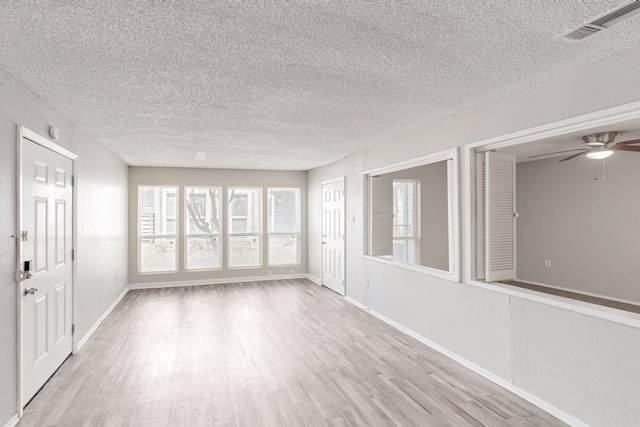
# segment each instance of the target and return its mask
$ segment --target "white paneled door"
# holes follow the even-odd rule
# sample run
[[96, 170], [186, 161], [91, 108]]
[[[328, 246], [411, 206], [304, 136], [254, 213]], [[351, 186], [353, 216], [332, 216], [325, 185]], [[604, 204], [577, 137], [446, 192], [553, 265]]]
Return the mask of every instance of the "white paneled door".
[[19, 296], [21, 303], [21, 341], [20, 362], [21, 366], [20, 403], [24, 406], [35, 394], [72, 352], [72, 160], [30, 140], [25, 135], [21, 139], [21, 213], [19, 238], [20, 242], [20, 270], [26, 271], [25, 261], [30, 261], [30, 274], [23, 272], [19, 287]]
[[322, 284], [332, 290], [342, 295], [345, 295], [345, 190], [344, 179], [340, 179], [322, 184], [323, 209], [323, 265]]

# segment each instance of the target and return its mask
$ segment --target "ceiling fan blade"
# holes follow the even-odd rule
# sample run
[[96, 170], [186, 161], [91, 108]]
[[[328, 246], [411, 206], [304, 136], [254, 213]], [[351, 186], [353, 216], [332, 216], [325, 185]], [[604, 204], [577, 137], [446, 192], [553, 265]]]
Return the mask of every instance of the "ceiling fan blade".
[[555, 152], [548, 153], [530, 156], [527, 158], [534, 158], [547, 156], [566, 153], [577, 151], [586, 151], [586, 149], [570, 149], [572, 150], [567, 150]]
[[634, 140], [624, 141], [616, 143], [615, 145], [618, 146], [624, 146], [629, 145], [636, 144], [640, 143], [640, 139], [636, 139]]
[[586, 153], [591, 150], [588, 150], [572, 155], [561, 160], [558, 162], [563, 162], [580, 156], [586, 154]]
[[616, 146], [612, 147], [613, 150], [624, 151], [631, 151], [640, 152], [640, 147], [632, 146]]

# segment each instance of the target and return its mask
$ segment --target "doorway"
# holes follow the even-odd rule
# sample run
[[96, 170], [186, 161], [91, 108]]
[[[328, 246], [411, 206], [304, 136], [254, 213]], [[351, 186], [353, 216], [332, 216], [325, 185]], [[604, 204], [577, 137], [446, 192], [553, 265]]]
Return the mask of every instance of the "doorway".
[[345, 295], [345, 181], [343, 177], [334, 180], [328, 181], [322, 183], [323, 216], [322, 257], [323, 262], [322, 285], [342, 295]]
[[73, 303], [73, 163], [77, 156], [45, 138], [21, 126], [18, 141], [18, 199], [17, 268], [16, 279], [18, 283], [19, 395], [19, 414], [22, 415], [23, 408], [54, 373], [73, 351], [72, 323]]

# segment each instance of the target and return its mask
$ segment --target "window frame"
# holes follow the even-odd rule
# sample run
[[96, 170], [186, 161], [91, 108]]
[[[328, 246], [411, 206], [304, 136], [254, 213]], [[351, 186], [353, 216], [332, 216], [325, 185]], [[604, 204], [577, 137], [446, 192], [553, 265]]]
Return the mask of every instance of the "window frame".
[[[294, 187], [290, 186], [284, 187], [275, 187], [268, 186], [266, 189], [266, 201], [265, 205], [267, 209], [267, 215], [264, 215], [266, 223], [267, 221], [265, 242], [267, 250], [267, 266], [272, 267], [276, 267], [299, 266], [301, 263], [301, 225], [302, 221], [301, 214], [301, 210], [302, 206], [301, 197], [302, 192], [300, 187]], [[296, 223], [296, 232], [273, 232], [269, 231], [270, 225], [268, 220], [269, 216], [268, 208], [269, 204], [270, 190], [297, 190]], [[294, 234], [296, 237], [296, 263], [274, 264], [271, 263], [271, 255], [270, 236], [289, 236]]]
[[[366, 252], [363, 257], [364, 259], [426, 274], [455, 282], [460, 282], [460, 216], [459, 195], [460, 191], [459, 182], [459, 162], [458, 147], [404, 161], [399, 162], [376, 168], [369, 169], [362, 172], [366, 195], [363, 209], [366, 213]], [[373, 176], [395, 172], [439, 162], [447, 160], [447, 189], [448, 211], [448, 250], [449, 270], [447, 271], [421, 265], [407, 263], [386, 259], [382, 257], [370, 255], [372, 251], [372, 236], [371, 181]]]
[[[141, 275], [156, 274], [165, 274], [176, 273], [180, 271], [179, 258], [180, 251], [179, 236], [179, 225], [180, 213], [178, 208], [180, 196], [180, 185], [149, 185], [139, 184], [137, 194], [137, 240], [136, 244], [137, 252], [137, 273]], [[175, 234], [164, 234], [142, 235], [142, 220], [143, 208], [153, 206], [148, 204], [148, 199], [146, 201], [143, 193], [146, 188], [159, 189], [175, 189], [175, 217], [170, 218], [175, 221]], [[146, 240], [157, 239], [175, 239], [175, 265], [174, 269], [161, 270], [157, 271], [142, 271], [142, 239]], [[160, 209], [166, 214], [167, 200], [166, 194], [161, 194], [161, 205]], [[165, 214], [165, 220], [167, 219]]]
[[[213, 271], [223, 270], [224, 268], [222, 255], [224, 251], [223, 243], [224, 217], [223, 190], [222, 186], [208, 185], [183, 185], [184, 203], [184, 234], [181, 239], [184, 246], [183, 263], [183, 272]], [[220, 229], [218, 233], [189, 233], [188, 221], [190, 220], [187, 204], [188, 204], [188, 189], [213, 189], [218, 191], [220, 212], [218, 213]], [[188, 268], [188, 238], [194, 238], [213, 237], [217, 237], [220, 243], [220, 251], [218, 255], [218, 261], [219, 267], [207, 268]], [[206, 199], [207, 195], [205, 193], [205, 211], [206, 209]], [[211, 204], [216, 203], [212, 199]]]

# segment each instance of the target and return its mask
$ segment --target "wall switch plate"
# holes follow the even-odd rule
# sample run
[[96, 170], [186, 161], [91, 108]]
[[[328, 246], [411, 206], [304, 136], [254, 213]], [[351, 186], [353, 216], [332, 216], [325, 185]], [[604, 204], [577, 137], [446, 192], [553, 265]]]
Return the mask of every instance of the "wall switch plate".
[[545, 260], [544, 262], [545, 268], [551, 268], [551, 260]]

